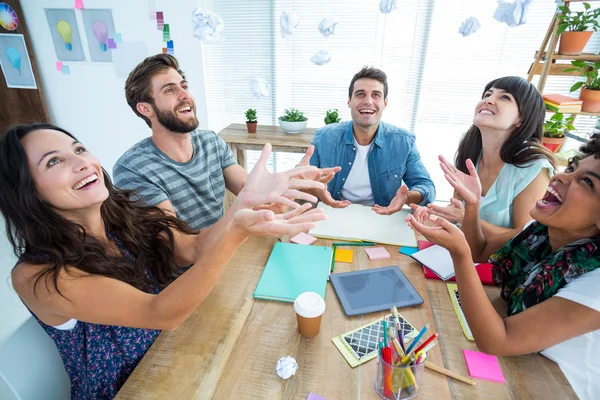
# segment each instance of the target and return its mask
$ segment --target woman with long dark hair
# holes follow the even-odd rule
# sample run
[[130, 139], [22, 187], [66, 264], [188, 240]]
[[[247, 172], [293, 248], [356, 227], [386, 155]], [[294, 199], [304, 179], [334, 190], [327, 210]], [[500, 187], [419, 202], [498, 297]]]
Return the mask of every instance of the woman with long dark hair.
[[[483, 189], [480, 210], [483, 231], [487, 235], [505, 234], [506, 241], [522, 229], [523, 225], [529, 220], [529, 210], [535, 205], [535, 200], [542, 196], [554, 171], [555, 163], [554, 156], [541, 143], [545, 113], [545, 106], [542, 98], [535, 86], [521, 77], [511, 76], [493, 80], [486, 85], [481, 99], [476, 106], [473, 123], [459, 144], [455, 165], [457, 169], [466, 173], [466, 159], [474, 160]], [[443, 217], [452, 222], [461, 222], [464, 214], [464, 206], [462, 200], [454, 197], [448, 207], [429, 205], [430, 213]]]
[[5, 218], [8, 237], [19, 260], [12, 273], [12, 283], [20, 298], [56, 344], [70, 378], [72, 399], [113, 398], [148, 348], [162, 329], [176, 329], [209, 294], [237, 248], [250, 236], [292, 234], [312, 228], [315, 222], [326, 217], [320, 210], [307, 211], [309, 203], [279, 216], [268, 210], [252, 210], [256, 206], [273, 202], [289, 203], [289, 197], [317, 201], [297, 189], [324, 188], [322, 183], [301, 179], [291, 179], [302, 175], [317, 179], [322, 172], [314, 167], [300, 167], [287, 172], [272, 174], [265, 169], [271, 147], [267, 145], [241, 192], [225, 216], [213, 226], [197, 234], [182, 221], [160, 209], [132, 199], [132, 192], [115, 189], [99, 162], [67, 131], [45, 123], [12, 127], [0, 136], [0, 210]]
[[[580, 399], [597, 399], [600, 392], [600, 250], [600, 134], [595, 136], [581, 148], [581, 155], [573, 160], [564, 172], [554, 175], [544, 193], [530, 210], [531, 222], [511, 240], [505, 241], [502, 235], [484, 235], [479, 212], [482, 185], [473, 162], [467, 159], [468, 175], [443, 160], [443, 168], [448, 180], [465, 202], [465, 212], [461, 230], [441, 217], [429, 216], [427, 207], [421, 207], [408, 220], [413, 229], [431, 241], [448, 249], [453, 259], [462, 308], [478, 348], [485, 353], [506, 356], [540, 352], [558, 364]], [[487, 262], [491, 262], [494, 282], [501, 287], [501, 296], [506, 302], [508, 318], [498, 314], [487, 295], [473, 266], [473, 262]]]

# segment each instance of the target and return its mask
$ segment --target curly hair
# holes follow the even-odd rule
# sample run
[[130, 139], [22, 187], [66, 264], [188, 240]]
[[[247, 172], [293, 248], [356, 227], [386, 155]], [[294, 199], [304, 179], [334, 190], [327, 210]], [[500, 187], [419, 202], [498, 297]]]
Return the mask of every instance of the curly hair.
[[188, 234], [194, 233], [190, 227], [182, 221], [165, 213], [162, 209], [132, 199], [132, 191], [118, 189], [113, 185], [107, 172], [102, 168], [103, 177], [110, 196], [101, 204], [101, 216], [107, 231], [119, 239], [127, 250], [135, 257], [135, 262], [126, 258], [109, 254], [98, 239], [88, 234], [83, 226], [60, 216], [50, 205], [41, 200], [36, 191], [34, 182], [28, 168], [26, 154], [21, 144], [23, 138], [42, 129], [56, 130], [77, 139], [67, 131], [50, 124], [13, 125], [0, 135], [0, 210], [6, 221], [6, 232], [15, 253], [21, 262], [48, 265], [35, 276], [34, 291], [42, 277], [47, 284], [52, 279], [54, 287], [59, 294], [58, 280], [61, 270], [67, 270], [71, 266], [87, 273], [117, 279], [144, 291], [149, 291], [152, 285], [163, 289], [183, 271], [175, 264], [173, 228]]
[[[505, 163], [512, 164], [518, 167], [524, 167], [533, 160], [546, 158], [556, 168], [556, 161], [554, 155], [541, 144], [545, 114], [545, 105], [542, 97], [534, 85], [523, 78], [514, 76], [510, 76], [492, 80], [486, 85], [482, 94], [482, 98], [489, 89], [493, 88], [502, 89], [514, 96], [522, 122], [521, 126], [515, 129], [502, 145], [500, 151], [500, 157]], [[473, 124], [469, 129], [460, 143], [455, 158], [455, 167], [465, 173], [469, 173], [466, 167], [466, 160], [471, 159], [475, 164], [482, 152], [482, 139], [480, 129]]]
[[581, 146], [579, 150], [581, 154], [576, 156], [569, 160], [569, 164], [576, 160], [580, 160], [589, 156], [594, 156], [594, 158], [599, 159], [600, 157], [600, 134], [596, 133], [595, 132], [585, 144]]

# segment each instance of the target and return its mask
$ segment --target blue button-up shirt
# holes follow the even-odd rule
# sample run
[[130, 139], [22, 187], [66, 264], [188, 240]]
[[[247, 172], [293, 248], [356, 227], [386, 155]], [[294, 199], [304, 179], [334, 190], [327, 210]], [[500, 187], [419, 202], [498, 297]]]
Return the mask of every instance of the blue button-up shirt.
[[[415, 190], [422, 194], [423, 198], [421, 205], [425, 205], [435, 200], [435, 187], [421, 160], [415, 143], [416, 139], [415, 135], [403, 129], [380, 122], [374, 140], [374, 144], [368, 154], [368, 169], [374, 203], [383, 206], [388, 206], [398, 190], [404, 181], [410, 190]], [[328, 189], [335, 200], [342, 200], [341, 192], [350, 172], [356, 156], [356, 148], [354, 141], [352, 120], [335, 124], [331, 124], [317, 130], [312, 143], [315, 149], [309, 164], [322, 168], [341, 166], [341, 171], [337, 173], [328, 185]]]

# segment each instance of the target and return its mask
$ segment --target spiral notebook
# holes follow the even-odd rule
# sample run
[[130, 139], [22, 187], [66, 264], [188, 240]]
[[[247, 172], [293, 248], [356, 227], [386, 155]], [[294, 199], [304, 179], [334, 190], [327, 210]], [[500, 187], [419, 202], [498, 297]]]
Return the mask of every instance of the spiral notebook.
[[326, 287], [330, 271], [333, 252], [331, 248], [323, 246], [309, 246], [289, 243], [277, 242], [274, 247], [253, 295], [254, 298], [287, 302], [294, 302], [298, 295], [307, 291], [315, 292], [325, 298]]

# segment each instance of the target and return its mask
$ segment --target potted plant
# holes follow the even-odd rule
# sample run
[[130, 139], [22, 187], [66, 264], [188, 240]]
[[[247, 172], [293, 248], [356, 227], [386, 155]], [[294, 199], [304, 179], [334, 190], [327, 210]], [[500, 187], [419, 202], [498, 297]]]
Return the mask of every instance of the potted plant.
[[302, 112], [297, 109], [293, 108], [285, 109], [285, 110], [283, 115], [279, 117], [278, 121], [280, 126], [288, 133], [293, 134], [299, 133], [303, 129], [306, 127], [308, 118], [304, 116]]
[[563, 113], [556, 113], [548, 120], [544, 121], [544, 131], [542, 140], [542, 144], [554, 153], [558, 151], [566, 139], [565, 133], [576, 128], [572, 125], [574, 118], [564, 118]]
[[324, 120], [324, 121], [326, 125], [334, 123], [338, 123], [342, 120], [340, 119], [338, 113], [338, 109], [333, 109], [335, 110], [327, 110], [326, 112], [326, 116]]
[[579, 71], [580, 75], [587, 79], [576, 83], [571, 87], [570, 92], [573, 92], [581, 88], [579, 99], [583, 100], [582, 111], [595, 113], [600, 112], [600, 79], [598, 75], [598, 71], [600, 68], [600, 62], [591, 62], [580, 60], [575, 60], [570, 63], [576, 68], [568, 68], [564, 72]]
[[255, 109], [248, 109], [245, 113], [246, 118], [246, 122], [248, 133], [256, 133], [257, 125], [257, 114]]
[[589, 40], [593, 32], [590, 29], [597, 31], [600, 25], [597, 19], [600, 15], [600, 8], [592, 10], [589, 3], [583, 3], [584, 11], [578, 12], [573, 12], [566, 6], [559, 7], [562, 13], [557, 15], [559, 21], [557, 30], [557, 34], [560, 35], [559, 54], [573, 55], [581, 53]]

